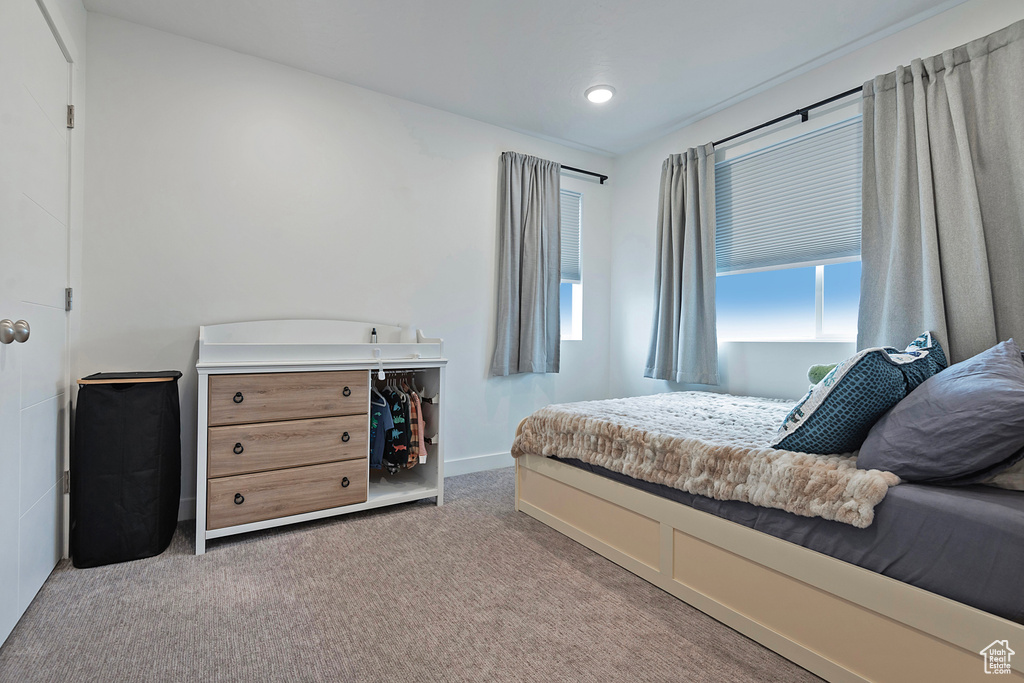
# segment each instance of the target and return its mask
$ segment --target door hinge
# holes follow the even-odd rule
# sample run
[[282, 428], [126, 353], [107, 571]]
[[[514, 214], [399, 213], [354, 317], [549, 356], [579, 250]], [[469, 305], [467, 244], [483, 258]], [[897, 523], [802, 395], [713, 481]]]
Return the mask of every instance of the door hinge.
[[75, 126], [75, 105], [67, 105], [67, 128], [72, 130]]
[[67, 469], [63, 473], [63, 494], [69, 494], [70, 490], [70, 473]]
[[73, 288], [69, 287], [65, 289], [65, 311], [71, 311], [73, 307]]

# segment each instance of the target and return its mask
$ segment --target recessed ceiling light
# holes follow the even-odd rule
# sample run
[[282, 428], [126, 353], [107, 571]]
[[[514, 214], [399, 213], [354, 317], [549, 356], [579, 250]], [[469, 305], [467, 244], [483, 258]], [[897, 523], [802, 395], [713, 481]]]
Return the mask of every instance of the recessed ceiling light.
[[596, 85], [586, 90], [585, 95], [588, 100], [593, 103], [604, 103], [610, 100], [616, 92], [611, 86], [605, 85]]

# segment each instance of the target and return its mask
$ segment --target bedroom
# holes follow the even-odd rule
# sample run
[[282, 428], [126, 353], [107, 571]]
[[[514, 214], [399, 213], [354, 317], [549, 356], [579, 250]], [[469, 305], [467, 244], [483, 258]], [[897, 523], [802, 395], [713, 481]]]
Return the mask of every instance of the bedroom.
[[[464, 65], [449, 78], [449, 92], [434, 96], [415, 80], [429, 81], [431, 62], [403, 53], [372, 52], [405, 81], [370, 83], [354, 69], [383, 73], [335, 44], [329, 22], [266, 3], [256, 15], [242, 3], [193, 3], [163, 14], [156, 3], [43, 1], [72, 58], [71, 99], [77, 109], [71, 144], [68, 270], [75, 301], [68, 317], [67, 397], [74, 399], [77, 378], [104, 371], [180, 369], [182, 467], [179, 512], [183, 530], [172, 550], [153, 560], [207, 598], [232, 599], [254, 619], [264, 598], [269, 608], [284, 609], [262, 590], [296, 574], [276, 576], [267, 563], [362, 523], [366, 535], [409, 512], [419, 525], [458, 509], [460, 490], [471, 512], [493, 494], [483, 529], [511, 542], [549, 543], [577, 558], [588, 552], [513, 510], [512, 443], [519, 420], [545, 405], [696, 388], [643, 378], [651, 325], [659, 176], [665, 158], [845, 91], [895, 68], [993, 33], [1023, 18], [1024, 5], [1009, 1], [871, 3], [877, 19], [859, 3], [831, 3], [817, 26], [812, 17], [780, 13], [772, 26], [792, 25], [773, 42], [756, 43], [761, 25], [744, 22], [733, 43], [775, 51], [764, 59], [720, 63], [725, 44], [702, 64], [718, 81], [746, 77], [691, 104], [685, 78], [667, 84], [681, 92], [659, 94], [661, 47], [645, 45], [632, 69], [647, 72], [645, 91], [661, 109], [645, 106], [599, 52], [571, 58], [590, 62], [553, 76], [564, 103], [526, 102], [522, 90], [501, 91], [501, 80], [529, 89], [533, 77], [511, 78], [507, 62], [484, 78]], [[415, 505], [215, 541], [205, 557], [191, 557], [188, 521], [195, 516], [199, 326], [274, 319], [321, 319], [409, 323], [443, 340], [448, 364], [444, 471], [450, 485], [443, 508]], [[109, 648], [90, 652], [88, 641], [44, 630], [65, 621], [86, 632], [128, 635], [124, 618], [140, 618], [138, 599], [159, 599], [162, 591], [113, 599], [148, 565], [143, 561], [90, 570], [58, 569], [0, 653], [0, 674], [13, 679], [99, 677], [161, 680], [153, 665], [172, 673], [162, 679], [231, 676], [219, 667], [235, 665], [238, 678], [375, 676], [352, 652], [351, 668], [318, 669], [309, 652], [293, 661], [273, 653], [247, 661], [237, 650], [272, 624], [269, 616], [232, 642], [226, 614], [187, 624], [194, 607], [186, 593], [165, 605], [177, 627], [149, 620], [145, 634], [171, 629], [187, 652]], [[582, 174], [562, 174], [561, 188], [582, 193], [582, 339], [563, 341], [560, 373], [491, 377], [498, 280], [498, 157], [510, 150], [610, 176], [604, 185]], [[452, 660], [446, 670], [416, 658], [393, 675], [472, 680], [567, 676], [589, 656], [607, 678], [631, 679], [626, 645], [574, 654], [563, 641], [546, 665], [535, 630], [507, 645], [458, 631], [464, 614], [432, 603], [426, 642]], [[587, 554], [591, 580], [570, 566], [562, 578], [578, 590], [653, 602], [649, 612], [622, 604], [615, 617], [680, 624], [679, 609], [697, 621], [691, 655], [720, 678], [755, 680], [808, 674], [604, 560]], [[846, 341], [720, 341], [720, 392], [797, 400], [807, 390], [806, 367], [851, 357], [857, 346]], [[474, 630], [489, 627], [506, 636], [524, 625], [512, 618], [519, 608], [550, 627], [569, 627], [568, 618], [600, 619], [597, 606], [554, 595], [548, 609], [504, 582], [487, 594], [486, 559], [459, 545], [460, 560], [431, 565], [472, 586], [488, 610], [468, 610]], [[438, 60], [506, 54], [512, 44], [489, 44], [485, 28], [514, 19], [511, 8], [460, 15], [450, 31], [475, 38], [447, 44]], [[352, 3], [327, 18], [338, 23], [350, 11], [371, 37], [448, 30], [427, 7], [416, 6], [402, 23]], [[231, 573], [230, 555], [259, 576], [227, 593], [201, 593], [205, 571]], [[659, 658], [632, 671], [632, 679], [671, 679], [671, 663], [696, 679], [701, 667]], [[616, 97], [602, 110], [583, 100], [583, 89], [605, 81], [616, 87]], [[303, 611], [270, 614], [288, 624], [287, 646], [300, 649]], [[600, 644], [618, 637], [612, 624], [593, 621], [582, 630]], [[773, 131], [793, 138], [821, 122], [818, 111], [807, 123], [785, 122]], [[73, 620], [71, 602], [39, 611], [49, 594], [89, 607]], [[52, 590], [84, 576], [90, 583], [78, 597]], [[655, 2], [634, 21], [649, 29], [664, 8]], [[53, 479], [31, 500], [60, 500]], [[541, 667], [533, 674], [509, 670], [518, 657]], [[41, 585], [61, 553], [34, 568]], [[620, 132], [629, 111], [647, 127]], [[818, 34], [822, 40], [798, 49], [790, 45]], [[494, 119], [494, 111], [518, 112], [520, 119]], [[737, 144], [772, 144], [756, 135]], [[331, 58], [352, 66], [336, 72]], [[58, 650], [65, 665], [48, 663]]]

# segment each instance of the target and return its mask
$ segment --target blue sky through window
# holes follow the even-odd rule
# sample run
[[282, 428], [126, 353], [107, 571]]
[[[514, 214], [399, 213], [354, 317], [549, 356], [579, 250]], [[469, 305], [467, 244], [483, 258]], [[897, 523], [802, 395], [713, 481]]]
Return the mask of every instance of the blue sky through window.
[[559, 292], [560, 294], [560, 324], [562, 336], [565, 336], [569, 334], [572, 328], [572, 283], [564, 282], [560, 284]]
[[765, 340], [776, 339], [798, 339], [815, 338], [815, 267], [807, 267], [718, 276], [716, 282], [717, 329], [719, 339]]
[[852, 339], [856, 336], [861, 274], [861, 261], [851, 262], [824, 266], [823, 319], [823, 334], [827, 336], [841, 336]]
[[[816, 266], [717, 276], [716, 283], [717, 328], [719, 340], [812, 340], [816, 338]], [[857, 261], [823, 266], [822, 323], [821, 338], [855, 339], [857, 330], [861, 263]]]

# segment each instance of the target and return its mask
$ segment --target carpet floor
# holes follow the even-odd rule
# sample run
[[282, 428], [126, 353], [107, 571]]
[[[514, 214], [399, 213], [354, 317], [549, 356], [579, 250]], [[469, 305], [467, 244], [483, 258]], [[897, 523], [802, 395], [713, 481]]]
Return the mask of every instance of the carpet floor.
[[0, 651], [0, 681], [332, 681], [497, 681], [708, 681], [817, 681], [815, 676], [513, 508], [513, 469], [506, 469], [448, 478], [444, 507], [422, 502], [214, 541], [204, 556], [192, 555], [193, 532], [183, 524], [167, 552], [155, 558], [91, 569], [75, 569], [65, 560], [55, 570]]

